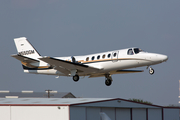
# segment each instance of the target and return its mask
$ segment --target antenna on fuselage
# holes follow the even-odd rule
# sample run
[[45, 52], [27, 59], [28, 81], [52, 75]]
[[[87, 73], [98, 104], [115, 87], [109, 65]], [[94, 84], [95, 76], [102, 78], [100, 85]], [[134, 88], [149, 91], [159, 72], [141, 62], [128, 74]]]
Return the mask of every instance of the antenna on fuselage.
[[72, 62], [75, 63], [76, 63], [76, 58], [75, 60], [74, 56], [71, 56]]

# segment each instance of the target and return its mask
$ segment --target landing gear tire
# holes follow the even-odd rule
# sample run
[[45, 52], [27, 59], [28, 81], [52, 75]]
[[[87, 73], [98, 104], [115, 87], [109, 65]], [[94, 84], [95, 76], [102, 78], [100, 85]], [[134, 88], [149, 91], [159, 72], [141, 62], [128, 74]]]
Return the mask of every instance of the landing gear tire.
[[106, 81], [105, 79], [105, 83], [108, 87], [109, 86], [112, 84], [112, 80], [108, 79]]
[[79, 79], [79, 76], [78, 75], [74, 75], [76, 76], [73, 76], [73, 79], [76, 83]]
[[109, 86], [112, 84], [112, 78], [110, 74], [105, 74], [105, 79], [106, 77], [105, 82], [105, 83], [108, 87]]
[[155, 71], [153, 70], [155, 69], [151, 68], [150, 67], [149, 72], [152, 76], [153, 75]]

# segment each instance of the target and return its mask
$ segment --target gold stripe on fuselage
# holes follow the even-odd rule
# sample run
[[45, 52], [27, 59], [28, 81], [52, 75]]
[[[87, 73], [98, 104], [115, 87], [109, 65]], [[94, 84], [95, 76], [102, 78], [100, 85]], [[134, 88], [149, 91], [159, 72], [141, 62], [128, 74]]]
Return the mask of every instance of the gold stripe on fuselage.
[[112, 61], [119, 60], [140, 60], [151, 61], [146, 59], [132, 58], [119, 58], [117, 59], [107, 59], [93, 60], [87, 61], [81, 60], [77, 62], [86, 63], [100, 62]]

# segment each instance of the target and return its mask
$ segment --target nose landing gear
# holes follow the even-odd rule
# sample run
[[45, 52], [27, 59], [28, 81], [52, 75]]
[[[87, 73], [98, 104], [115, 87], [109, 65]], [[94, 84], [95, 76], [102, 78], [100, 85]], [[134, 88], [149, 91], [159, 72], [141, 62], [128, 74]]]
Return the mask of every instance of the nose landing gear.
[[149, 72], [152, 76], [153, 75], [155, 71], [154, 70], [154, 69], [150, 67]]
[[[149, 74], [153, 75], [155, 71], [152, 67], [149, 67]], [[147, 66], [147, 68], [148, 68], [148, 67]]]

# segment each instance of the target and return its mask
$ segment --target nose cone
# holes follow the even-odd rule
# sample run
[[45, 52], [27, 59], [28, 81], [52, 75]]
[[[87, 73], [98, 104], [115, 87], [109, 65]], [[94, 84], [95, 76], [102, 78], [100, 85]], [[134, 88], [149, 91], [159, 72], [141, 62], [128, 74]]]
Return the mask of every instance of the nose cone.
[[162, 62], [164, 62], [168, 60], [168, 56], [159, 54], [158, 56], [157, 54], [158, 59]]

